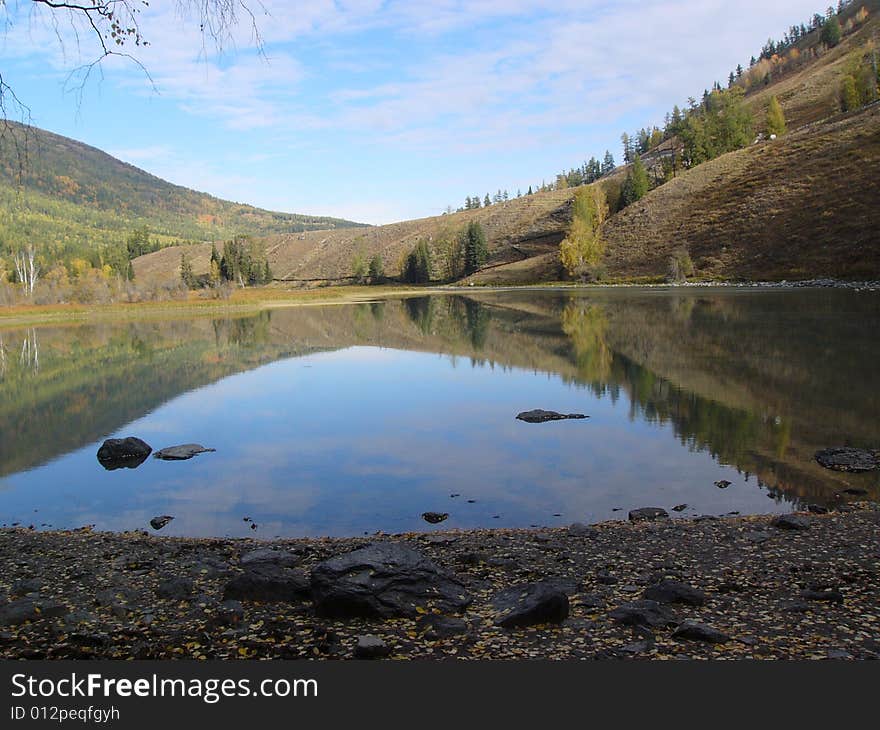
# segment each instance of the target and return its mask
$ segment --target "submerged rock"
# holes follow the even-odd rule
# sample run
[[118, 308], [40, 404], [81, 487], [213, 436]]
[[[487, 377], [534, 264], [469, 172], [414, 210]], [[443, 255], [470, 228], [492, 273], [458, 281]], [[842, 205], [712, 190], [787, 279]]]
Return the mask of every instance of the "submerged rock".
[[815, 455], [816, 461], [825, 468], [838, 471], [849, 472], [864, 472], [880, 469], [880, 458], [876, 452], [850, 447], [836, 447], [818, 451]]
[[155, 530], [160, 530], [164, 527], [174, 519], [174, 517], [169, 515], [163, 515], [161, 516], [157, 516], [151, 519], [150, 522], [151, 527]]
[[114, 470], [122, 468], [134, 469], [141, 465], [152, 452], [152, 448], [144, 441], [136, 437], [128, 437], [120, 439], [106, 439], [98, 450], [97, 457], [100, 464], [107, 470]]
[[629, 511], [628, 517], [631, 522], [647, 521], [651, 521], [668, 518], [669, 516], [665, 509], [656, 507], [646, 507]]
[[498, 614], [494, 623], [505, 628], [513, 628], [545, 623], [559, 623], [567, 618], [569, 611], [569, 598], [558, 581], [549, 580], [515, 586], [502, 591], [493, 598], [493, 604]]
[[417, 608], [429, 605], [443, 612], [457, 612], [463, 610], [471, 600], [464, 586], [453, 576], [444, 571], [420, 553], [408, 547], [392, 543], [378, 543], [322, 562], [313, 569], [311, 576], [312, 595], [317, 613], [332, 617], [355, 617], [376, 618], [411, 617], [418, 613]]
[[530, 423], [543, 423], [548, 421], [565, 420], [579, 420], [589, 418], [585, 415], [576, 413], [566, 414], [538, 409], [518, 413], [516, 420], [521, 420]]
[[187, 460], [201, 453], [212, 452], [217, 450], [213, 448], [208, 448], [198, 444], [183, 444], [164, 448], [154, 453], [154, 457], [163, 460]]

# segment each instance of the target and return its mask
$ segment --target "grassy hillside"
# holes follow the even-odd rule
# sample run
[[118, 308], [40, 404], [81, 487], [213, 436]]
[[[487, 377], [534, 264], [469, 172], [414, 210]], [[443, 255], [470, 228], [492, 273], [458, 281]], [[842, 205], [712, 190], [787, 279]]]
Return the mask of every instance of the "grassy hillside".
[[265, 235], [307, 230], [340, 228], [359, 225], [342, 219], [274, 212], [224, 200], [169, 183], [90, 146], [37, 128], [26, 128], [12, 122], [5, 122], [7, 127], [0, 148], [0, 238], [7, 245], [35, 239], [41, 247], [58, 257], [121, 242], [135, 229], [146, 226], [159, 241], [224, 239], [236, 234]]
[[[562, 190], [517, 198], [485, 208], [364, 229], [342, 229], [269, 236], [266, 240], [266, 250], [274, 278], [293, 283], [342, 282], [352, 274], [352, 263], [356, 254], [381, 255], [388, 275], [395, 276], [400, 272], [401, 260], [421, 238], [432, 242], [433, 267], [435, 278], [443, 278], [443, 261], [436, 243], [446, 234], [454, 234], [473, 220], [480, 222], [487, 234], [490, 255], [487, 267], [523, 260], [557, 247], [563, 236], [570, 217], [572, 190]], [[176, 274], [180, 263], [180, 248], [170, 248], [135, 259], [134, 266], [137, 278]], [[186, 247], [195, 273], [200, 276], [208, 272], [211, 244]]]

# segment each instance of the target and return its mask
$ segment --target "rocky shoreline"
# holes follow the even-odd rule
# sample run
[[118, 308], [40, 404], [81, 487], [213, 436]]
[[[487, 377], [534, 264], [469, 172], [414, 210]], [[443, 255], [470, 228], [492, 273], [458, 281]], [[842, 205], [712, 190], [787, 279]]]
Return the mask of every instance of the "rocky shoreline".
[[41, 532], [19, 528], [0, 530], [0, 651], [2, 658], [494, 658], [630, 658], [635, 659], [750, 658], [877, 659], [880, 652], [880, 505], [859, 502], [840, 512], [772, 517], [648, 519], [551, 529], [439, 532], [343, 539], [244, 540], [164, 538], [143, 533]]

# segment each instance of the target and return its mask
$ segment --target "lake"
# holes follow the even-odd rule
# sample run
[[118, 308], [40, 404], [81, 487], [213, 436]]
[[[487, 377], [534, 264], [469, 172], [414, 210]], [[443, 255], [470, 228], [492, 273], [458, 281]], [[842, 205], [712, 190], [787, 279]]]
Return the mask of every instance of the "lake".
[[[551, 526], [625, 518], [629, 509], [657, 505], [677, 516], [771, 513], [851, 501], [844, 489], [866, 490], [869, 499], [880, 500], [878, 473], [851, 475], [825, 470], [812, 458], [816, 450], [841, 444], [879, 449], [880, 293], [845, 290], [659, 289], [509, 291], [425, 296], [360, 304], [277, 308], [246, 316], [217, 316], [0, 329], [0, 523], [58, 529], [92, 525], [101, 530], [149, 529], [150, 518], [167, 513], [175, 518], [160, 534], [195, 536], [295, 537], [463, 528]], [[136, 469], [104, 470], [95, 455], [105, 437], [141, 437], [155, 449], [193, 441], [217, 449], [184, 462], [148, 459]], [[530, 424], [514, 419], [518, 412], [536, 408], [587, 414], [589, 419]], [[420, 517], [426, 510], [450, 514], [435, 526]]]

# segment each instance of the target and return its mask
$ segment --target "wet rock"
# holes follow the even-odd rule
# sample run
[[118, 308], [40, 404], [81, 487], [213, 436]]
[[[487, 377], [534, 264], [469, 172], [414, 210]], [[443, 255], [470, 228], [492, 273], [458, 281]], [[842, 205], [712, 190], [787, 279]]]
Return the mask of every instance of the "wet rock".
[[379, 637], [372, 635], [364, 635], [358, 637], [354, 654], [356, 658], [363, 659], [374, 659], [386, 657], [390, 652], [390, 647]]
[[668, 518], [668, 514], [665, 509], [656, 507], [646, 507], [629, 511], [628, 515], [630, 522], [651, 521]]
[[306, 600], [310, 594], [310, 583], [307, 576], [301, 571], [273, 563], [264, 562], [251, 565], [246, 571], [230, 580], [224, 588], [223, 599], [265, 602], [295, 602]]
[[426, 512], [421, 515], [422, 519], [431, 524], [436, 524], [444, 521], [449, 518], [449, 513], [430, 512]]
[[164, 448], [154, 453], [154, 458], [165, 460], [187, 460], [199, 454], [209, 452], [216, 452], [215, 448], [207, 448], [199, 444], [184, 444]]
[[716, 644], [727, 643], [731, 638], [723, 632], [704, 624], [693, 621], [684, 621], [675, 630], [672, 635], [675, 638], [698, 641], [703, 641]]
[[774, 527], [785, 530], [805, 530], [809, 528], [810, 524], [808, 519], [802, 516], [791, 514], [780, 515], [772, 519], [770, 524]]
[[814, 504], [807, 505], [807, 509], [810, 513], [817, 514], [826, 514], [829, 512], [828, 508], [823, 506]]
[[500, 592], [493, 600], [493, 605], [498, 614], [494, 623], [505, 628], [514, 628], [546, 623], [560, 623], [568, 617], [570, 605], [568, 597], [558, 581], [548, 580], [511, 587]]
[[127, 437], [122, 439], [106, 439], [97, 451], [97, 458], [100, 464], [107, 470], [114, 470], [122, 468], [136, 468], [144, 462], [153, 450], [147, 443], [136, 437]]
[[676, 625], [677, 620], [673, 612], [664, 606], [653, 600], [644, 599], [623, 604], [609, 612], [608, 617], [625, 625], [634, 626], [663, 627]]
[[295, 567], [300, 561], [299, 557], [291, 551], [275, 547], [267, 547], [254, 550], [244, 554], [240, 560], [240, 565], [245, 568], [262, 564], [274, 564], [283, 567]]
[[517, 420], [521, 420], [530, 423], [542, 423], [550, 421], [565, 420], [579, 420], [589, 418], [585, 415], [576, 413], [566, 414], [539, 409], [527, 411], [519, 413], [516, 417]]
[[194, 589], [194, 583], [192, 579], [187, 577], [177, 577], [162, 582], [157, 586], [156, 593], [160, 598], [174, 600], [183, 600], [192, 596]]
[[311, 576], [312, 593], [316, 611], [322, 615], [334, 617], [357, 617], [376, 618], [407, 617], [417, 614], [416, 608], [430, 605], [444, 612], [459, 612], [469, 604], [471, 599], [465, 588], [456, 578], [442, 570], [422, 554], [408, 547], [393, 543], [378, 543], [322, 562], [313, 569]]
[[729, 487], [732, 483], [728, 480], [719, 480], [714, 482], [715, 486], [721, 489], [725, 489]]
[[836, 589], [815, 589], [811, 588], [801, 592], [801, 597], [806, 600], [815, 601], [829, 602], [841, 604], [844, 602], [844, 597], [840, 591]]
[[150, 524], [153, 529], [158, 531], [165, 527], [169, 523], [175, 518], [169, 515], [162, 515], [154, 517], [150, 520]]
[[672, 510], [677, 512], [681, 512], [685, 510], [689, 506], [686, 504], [680, 504], [673, 507]]
[[435, 614], [429, 614], [419, 618], [416, 624], [416, 629], [425, 639], [433, 641], [467, 633], [468, 629], [467, 622], [459, 618]]
[[706, 601], [706, 595], [701, 591], [687, 584], [672, 580], [661, 580], [660, 582], [647, 588], [643, 593], [643, 598], [665, 604], [676, 603], [694, 606], [703, 606]]
[[582, 523], [576, 522], [568, 527], [568, 535], [575, 537], [583, 537], [593, 539], [598, 537], [598, 530]]
[[244, 617], [244, 609], [241, 603], [237, 600], [229, 599], [222, 602], [217, 608], [214, 614], [212, 623], [219, 626], [236, 626], [240, 624]]
[[0, 607], [0, 626], [10, 626], [19, 625], [26, 622], [61, 617], [69, 613], [67, 606], [57, 601], [35, 598], [21, 598], [10, 602]]
[[836, 447], [818, 451], [815, 455], [816, 461], [825, 468], [838, 471], [849, 472], [864, 472], [880, 469], [880, 460], [876, 452], [850, 447]]

